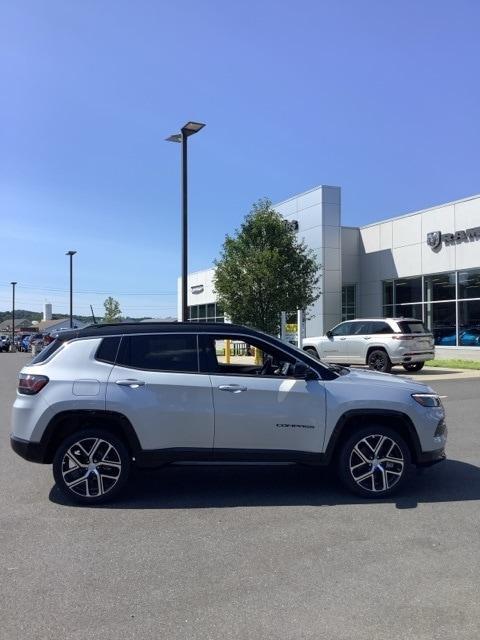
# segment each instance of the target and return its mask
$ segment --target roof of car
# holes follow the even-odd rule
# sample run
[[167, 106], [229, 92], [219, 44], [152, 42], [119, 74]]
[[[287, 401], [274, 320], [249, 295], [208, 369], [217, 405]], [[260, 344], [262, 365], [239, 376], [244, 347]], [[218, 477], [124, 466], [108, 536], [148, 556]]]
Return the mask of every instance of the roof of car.
[[177, 333], [190, 332], [202, 333], [206, 332], [219, 331], [226, 334], [233, 334], [239, 332], [244, 333], [257, 334], [258, 332], [253, 329], [244, 326], [227, 323], [176, 322], [140, 323], [129, 323], [92, 324], [81, 329], [64, 331], [59, 332], [55, 337], [63, 341], [68, 341], [75, 338], [135, 334], [147, 334], [164, 332], [169, 333], [173, 332]]
[[397, 317], [389, 318], [391, 317], [384, 318], [375, 318], [359, 318], [348, 320], [343, 322], [354, 322], [377, 321], [396, 321], [394, 322], [403, 321], [407, 321], [422, 322], [422, 320], [417, 318], [409, 317]]

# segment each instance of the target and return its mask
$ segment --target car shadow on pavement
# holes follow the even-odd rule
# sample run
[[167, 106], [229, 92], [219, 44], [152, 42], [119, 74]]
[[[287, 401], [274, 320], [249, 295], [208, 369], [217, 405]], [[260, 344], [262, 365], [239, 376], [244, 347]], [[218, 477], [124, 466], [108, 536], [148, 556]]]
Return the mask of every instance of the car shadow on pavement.
[[[337, 482], [335, 474], [325, 469], [296, 465], [229, 465], [225, 466], [203, 465], [173, 465], [155, 470], [135, 470], [131, 477], [127, 488], [116, 501], [96, 508], [123, 509], [188, 509], [281, 506], [330, 506], [355, 504], [388, 503], [395, 504], [398, 509], [416, 508], [418, 504], [473, 500], [480, 500], [480, 468], [471, 464], [454, 460], [448, 460], [440, 464], [420, 472], [412, 469], [410, 476], [398, 495], [383, 499], [366, 500], [351, 494]], [[66, 506], [78, 506], [68, 501], [54, 485], [49, 496], [52, 502]]]

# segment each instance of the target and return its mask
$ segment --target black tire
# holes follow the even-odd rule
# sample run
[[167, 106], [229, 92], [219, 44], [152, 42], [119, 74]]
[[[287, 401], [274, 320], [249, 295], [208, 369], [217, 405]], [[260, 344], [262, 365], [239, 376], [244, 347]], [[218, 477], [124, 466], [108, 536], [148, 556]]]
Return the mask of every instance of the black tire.
[[411, 363], [403, 364], [403, 368], [407, 371], [413, 371], [411, 372], [419, 371], [423, 368], [425, 363], [423, 362], [414, 362], [416, 363]]
[[[355, 432], [342, 446], [338, 460], [338, 470], [341, 481], [352, 492], [366, 498], [380, 498], [389, 496], [398, 491], [408, 476], [411, 466], [411, 456], [410, 451], [405, 441], [395, 430], [385, 427], [373, 425]], [[375, 447], [379, 447], [375, 454]]]
[[128, 481], [131, 465], [130, 456], [126, 447], [122, 441], [108, 431], [98, 428], [86, 428], [66, 438], [56, 451], [53, 462], [53, 474], [57, 486], [68, 500], [83, 504], [99, 504], [107, 502], [118, 496]]
[[307, 347], [303, 350], [307, 353], [318, 360], [319, 358], [319, 356], [317, 350], [313, 347]]
[[367, 363], [370, 369], [381, 372], [387, 373], [391, 372], [392, 364], [387, 353], [382, 349], [373, 349], [368, 355], [367, 359]]

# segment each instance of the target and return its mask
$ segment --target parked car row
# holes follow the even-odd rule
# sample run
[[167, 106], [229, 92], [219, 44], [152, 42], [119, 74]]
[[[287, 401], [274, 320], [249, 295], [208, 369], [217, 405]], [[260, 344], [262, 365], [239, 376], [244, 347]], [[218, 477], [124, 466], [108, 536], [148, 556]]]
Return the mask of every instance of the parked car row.
[[[27, 353], [32, 351], [35, 345], [36, 350], [40, 350], [54, 339], [47, 334], [43, 334], [33, 333], [31, 334], [17, 334], [14, 338], [14, 348], [18, 351]], [[12, 343], [12, 339], [10, 335], [0, 335], [0, 352], [8, 352]]]

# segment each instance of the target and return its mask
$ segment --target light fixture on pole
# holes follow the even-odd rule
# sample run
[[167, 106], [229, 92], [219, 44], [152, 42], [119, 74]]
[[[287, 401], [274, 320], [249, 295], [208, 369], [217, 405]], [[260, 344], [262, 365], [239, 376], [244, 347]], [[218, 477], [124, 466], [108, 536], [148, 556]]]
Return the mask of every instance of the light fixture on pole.
[[169, 136], [166, 140], [171, 142], [182, 143], [182, 158], [181, 162], [182, 166], [182, 185], [181, 189], [182, 193], [182, 272], [181, 295], [181, 321], [188, 321], [187, 283], [188, 271], [188, 196], [187, 173], [187, 141], [189, 137], [202, 129], [206, 124], [195, 122], [187, 122], [181, 129], [180, 133]]
[[70, 311], [69, 316], [70, 314], [70, 320], [69, 325], [72, 330], [73, 326], [73, 256], [78, 252], [71, 250], [64, 254], [70, 256]]
[[12, 288], [12, 337], [10, 350], [15, 352], [15, 287], [17, 283], [18, 282], [11, 282]]

